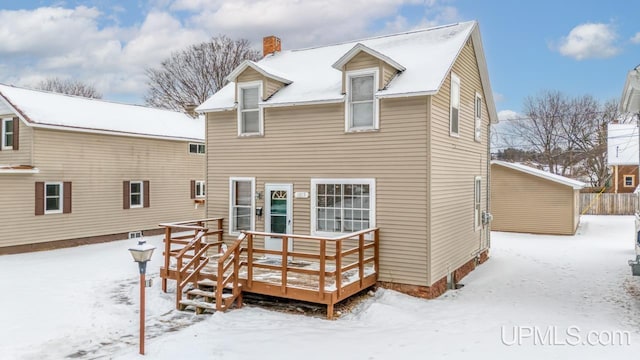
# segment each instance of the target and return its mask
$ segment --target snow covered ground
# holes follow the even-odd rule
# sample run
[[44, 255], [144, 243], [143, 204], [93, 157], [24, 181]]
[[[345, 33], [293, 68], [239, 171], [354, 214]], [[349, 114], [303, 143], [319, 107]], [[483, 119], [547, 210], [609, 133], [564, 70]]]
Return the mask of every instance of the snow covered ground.
[[[493, 233], [491, 259], [463, 280], [464, 287], [434, 300], [417, 299], [390, 290], [380, 290], [350, 313], [335, 321], [277, 312], [250, 306], [208, 316], [174, 311], [174, 294], [162, 294], [158, 274], [162, 253], [157, 251], [148, 267], [155, 284], [147, 290], [147, 359], [246, 359], [254, 357], [288, 359], [404, 359], [435, 358], [460, 359], [468, 357], [506, 359], [591, 359], [636, 357], [640, 348], [640, 278], [631, 277], [627, 260], [634, 258], [633, 243], [633, 217], [613, 216], [583, 216], [578, 234], [572, 237], [501, 233]], [[131, 240], [52, 251], [0, 257], [0, 359], [116, 358], [137, 360], [138, 302], [137, 267], [127, 251]], [[157, 246], [161, 244], [160, 236], [146, 239]]]

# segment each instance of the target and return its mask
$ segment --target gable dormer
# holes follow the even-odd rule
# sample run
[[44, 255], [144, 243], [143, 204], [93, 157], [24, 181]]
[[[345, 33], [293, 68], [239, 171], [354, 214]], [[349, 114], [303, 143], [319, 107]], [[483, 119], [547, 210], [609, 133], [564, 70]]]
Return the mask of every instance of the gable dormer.
[[369, 47], [363, 44], [358, 43], [346, 53], [337, 61], [331, 66], [342, 72], [342, 94], [346, 93], [347, 87], [347, 75], [349, 72], [369, 69], [376, 69], [378, 74], [377, 79], [377, 91], [381, 90], [387, 87], [393, 78], [399, 73], [405, 70], [406, 68], [388, 56]]
[[238, 95], [239, 84], [260, 82], [262, 90], [261, 95], [261, 101], [265, 101], [283, 87], [292, 83], [292, 81], [287, 79], [276, 71], [249, 60], [246, 60], [227, 76], [226, 80], [230, 82], [235, 82], [236, 90], [236, 96], [235, 101], [238, 102]]

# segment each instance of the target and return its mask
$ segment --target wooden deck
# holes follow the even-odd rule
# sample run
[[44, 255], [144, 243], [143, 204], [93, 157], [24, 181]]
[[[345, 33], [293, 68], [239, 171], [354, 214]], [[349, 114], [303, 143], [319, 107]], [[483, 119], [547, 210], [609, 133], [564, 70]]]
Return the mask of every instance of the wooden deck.
[[[176, 306], [179, 310], [192, 305], [198, 312], [214, 309], [224, 311], [234, 303], [241, 307], [243, 292], [247, 292], [305, 301], [327, 305], [327, 318], [332, 319], [335, 304], [375, 284], [377, 280], [379, 231], [376, 227], [335, 238], [328, 238], [289, 234], [278, 234], [249, 231], [244, 232], [223, 252], [223, 218], [213, 218], [180, 223], [162, 224], [165, 229], [164, 265], [161, 269], [163, 291], [167, 292], [167, 280], [176, 280]], [[266, 250], [263, 245], [265, 237], [281, 238], [283, 250]], [[296, 247], [315, 250], [300, 251], [288, 251], [288, 245], [292, 240]], [[194, 297], [212, 301], [198, 308], [198, 303], [193, 301]], [[176, 232], [193, 231], [193, 235], [174, 236]], [[188, 299], [183, 300], [185, 293]]]

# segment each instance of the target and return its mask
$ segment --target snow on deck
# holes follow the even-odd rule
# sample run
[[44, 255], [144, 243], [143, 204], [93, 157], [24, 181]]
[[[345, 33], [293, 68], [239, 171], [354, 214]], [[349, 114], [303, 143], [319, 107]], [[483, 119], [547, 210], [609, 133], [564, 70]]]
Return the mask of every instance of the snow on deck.
[[[148, 267], [155, 284], [147, 290], [147, 359], [245, 359], [258, 357], [262, 359], [459, 359], [480, 358], [503, 359], [621, 359], [636, 357], [640, 348], [640, 279], [631, 276], [627, 260], [634, 258], [633, 216], [583, 216], [576, 236], [550, 236], [509, 233], [492, 233], [491, 259], [461, 281], [465, 286], [433, 300], [424, 300], [387, 290], [379, 290], [354, 310], [335, 321], [277, 312], [250, 306], [206, 317], [174, 311], [175, 293], [161, 293], [158, 273], [162, 257], [157, 251]], [[6, 359], [59, 359], [74, 354], [81, 359], [98, 358], [137, 359], [138, 303], [137, 265], [133, 263], [127, 250], [132, 240], [60, 250], [0, 257], [0, 277], [4, 296], [0, 297], [0, 354]], [[585, 342], [589, 332], [602, 334], [629, 331], [631, 345], [570, 345], [565, 332], [569, 329], [575, 329]], [[514, 326], [542, 330], [555, 329], [555, 338], [537, 346], [530, 337], [520, 344], [505, 345], [512, 342]], [[161, 246], [161, 237], [146, 238], [157, 246]]]

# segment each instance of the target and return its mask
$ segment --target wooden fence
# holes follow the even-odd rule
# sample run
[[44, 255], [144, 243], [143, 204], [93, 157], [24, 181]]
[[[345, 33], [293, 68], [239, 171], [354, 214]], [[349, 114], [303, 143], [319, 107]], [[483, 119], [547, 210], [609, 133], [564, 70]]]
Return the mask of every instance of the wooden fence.
[[600, 194], [594, 193], [580, 193], [580, 210], [582, 214], [589, 215], [633, 215], [636, 210], [638, 195], [633, 193], [621, 193], [617, 194], [611, 193], [604, 193]]

